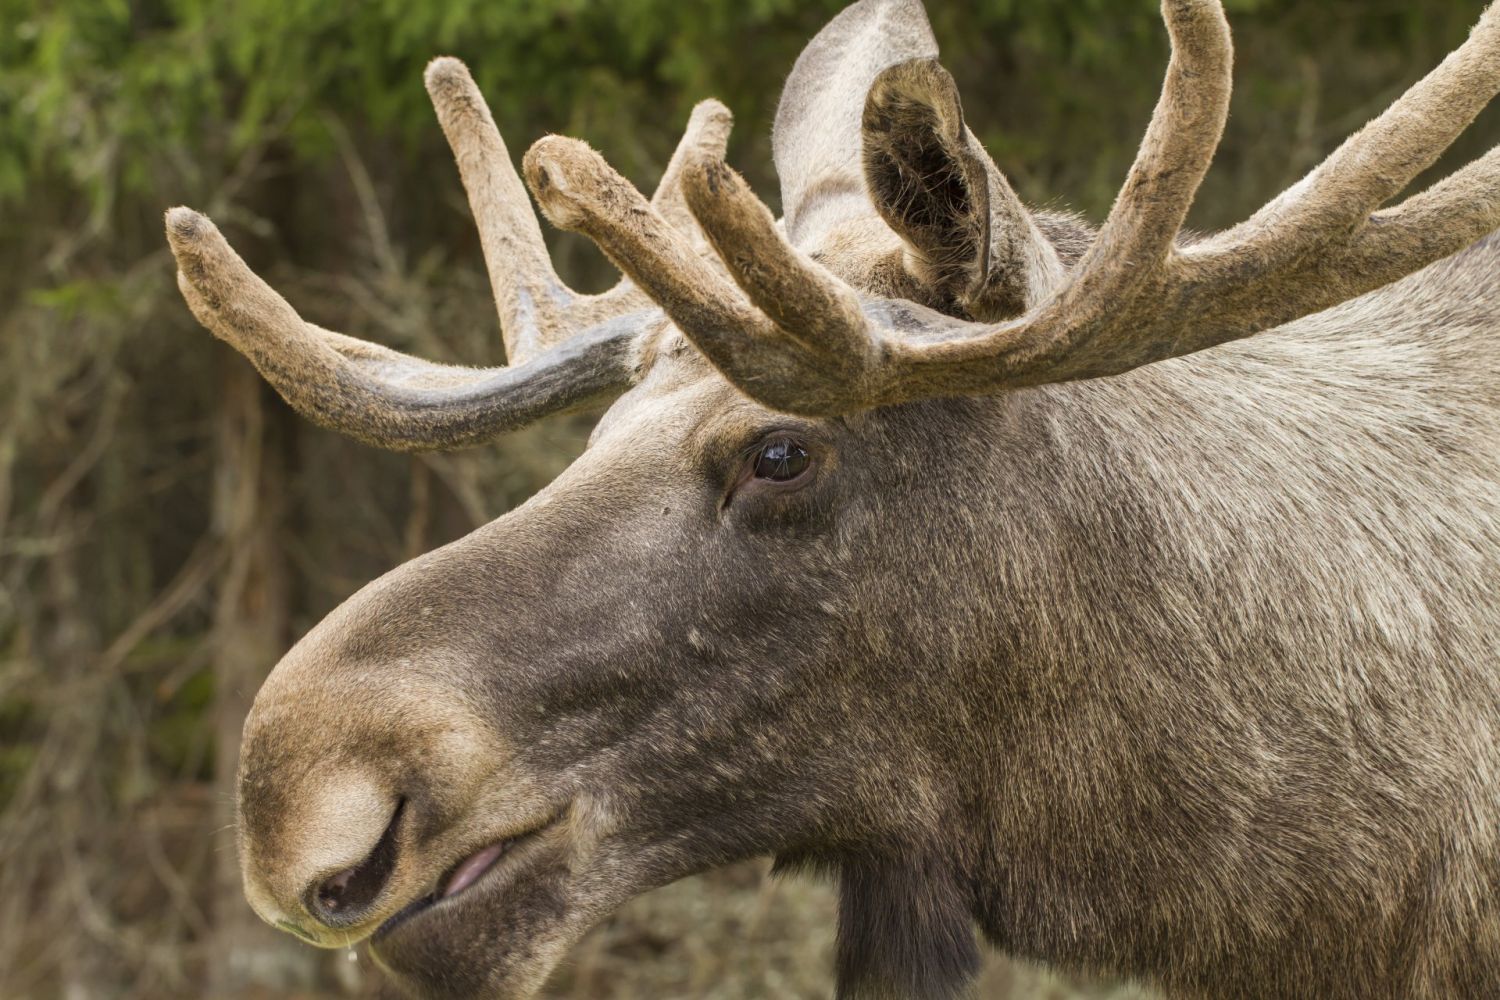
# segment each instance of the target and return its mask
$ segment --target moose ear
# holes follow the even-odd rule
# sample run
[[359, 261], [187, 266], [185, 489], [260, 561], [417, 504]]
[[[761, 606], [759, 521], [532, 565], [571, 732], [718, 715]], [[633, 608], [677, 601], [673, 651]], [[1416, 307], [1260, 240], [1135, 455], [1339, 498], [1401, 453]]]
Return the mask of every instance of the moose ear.
[[886, 67], [913, 59], [936, 57], [937, 46], [920, 0], [861, 0], [842, 11], [804, 48], [784, 86], [773, 130], [773, 155], [781, 186], [782, 203], [787, 237], [800, 246], [819, 229], [814, 208], [839, 205], [847, 198], [866, 199], [860, 161], [861, 116], [865, 97], [877, 75]]
[[863, 114], [863, 167], [869, 195], [883, 219], [906, 243], [905, 267], [915, 280], [949, 310], [988, 322], [1018, 315], [1044, 295], [1061, 269], [1056, 254], [1004, 177], [965, 124], [956, 83], [935, 58], [919, 58], [891, 66], [877, 75], [866, 97]]
[[906, 243], [906, 270], [941, 302], [961, 305], [981, 290], [989, 270], [990, 250], [989, 185], [983, 153], [965, 126], [956, 83], [934, 57], [901, 62], [880, 72], [869, 89], [863, 112], [863, 167], [869, 194], [881, 216]]
[[803, 49], [784, 87], [773, 132], [773, 155], [780, 180], [786, 237], [805, 249], [836, 224], [875, 208], [905, 242], [905, 268], [924, 289], [923, 300], [976, 320], [993, 321], [1016, 315], [1047, 296], [1065, 273], [1055, 249], [965, 125], [954, 81], [936, 61], [938, 47], [920, 0], [862, 0], [841, 12]]

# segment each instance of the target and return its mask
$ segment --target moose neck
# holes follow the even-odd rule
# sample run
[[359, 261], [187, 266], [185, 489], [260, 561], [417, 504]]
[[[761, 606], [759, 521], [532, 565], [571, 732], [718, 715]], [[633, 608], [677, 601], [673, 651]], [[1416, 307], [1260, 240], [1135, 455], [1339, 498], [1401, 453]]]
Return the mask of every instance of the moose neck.
[[[981, 928], [1002, 949], [1064, 966], [1157, 976], [1165, 964], [1185, 989], [1209, 977], [1226, 940], [1249, 955], [1283, 953], [1288, 932], [1319, 939], [1333, 990], [1350, 969], [1376, 970], [1415, 878], [1410, 859], [1430, 852], [1443, 819], [1422, 804], [1461, 801], [1466, 762], [1485, 755], [1456, 691], [1485, 691], [1500, 704], [1496, 679], [1470, 667], [1453, 687], [1421, 684], [1428, 663], [1483, 664], [1479, 634], [1455, 635], [1435, 627], [1448, 606], [1478, 599], [1453, 589], [1471, 553], [1432, 525], [1463, 522], [1483, 439], [1500, 433], [1486, 399], [1497, 372], [1472, 363], [1475, 336], [1490, 336], [1492, 247], [1484, 246], [1387, 290], [1246, 343], [1116, 377], [914, 409], [900, 435], [946, 470], [923, 498], [923, 517], [904, 519], [899, 548], [884, 544], [889, 558], [918, 558], [933, 569], [864, 621], [888, 656], [880, 682], [905, 707], [901, 730], [923, 735], [916, 782], [945, 803], [916, 859], [940, 855], [987, 887], [973, 901]], [[1245, 992], [1306, 989], [1270, 959], [1246, 962]], [[1443, 294], [1458, 337], [1434, 338], [1413, 304]], [[1348, 788], [1402, 787], [1411, 798], [1376, 816]], [[1334, 930], [1353, 918], [1380, 930], [1355, 940]], [[902, 606], [947, 602], [943, 614], [902, 614]], [[1179, 942], [1170, 964], [1157, 951], [1162, 940]]]

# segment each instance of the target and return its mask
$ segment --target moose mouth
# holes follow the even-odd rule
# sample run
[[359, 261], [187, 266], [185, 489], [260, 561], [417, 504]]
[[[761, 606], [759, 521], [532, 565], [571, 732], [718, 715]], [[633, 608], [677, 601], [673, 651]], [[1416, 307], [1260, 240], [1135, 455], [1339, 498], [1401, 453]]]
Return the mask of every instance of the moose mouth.
[[414, 900], [387, 919], [372, 935], [371, 943], [376, 946], [395, 929], [420, 916], [464, 895], [481, 884], [493, 882], [501, 876], [495, 872], [516, 872], [542, 845], [542, 835], [554, 827], [560, 818], [555, 816], [522, 834], [489, 844], [460, 859], [447, 869], [430, 892]]

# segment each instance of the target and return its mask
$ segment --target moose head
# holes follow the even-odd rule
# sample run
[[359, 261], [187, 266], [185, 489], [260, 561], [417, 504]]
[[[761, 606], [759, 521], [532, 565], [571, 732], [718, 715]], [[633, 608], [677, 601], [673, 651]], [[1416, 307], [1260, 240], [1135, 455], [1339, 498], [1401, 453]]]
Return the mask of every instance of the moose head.
[[977, 965], [974, 928], [1013, 954], [1226, 996], [1331, 996], [1456, 995], [1500, 982], [1496, 897], [1500, 803], [1481, 777], [1499, 767], [1500, 493], [1496, 250], [1475, 242], [1500, 224], [1500, 157], [1493, 153], [1406, 202], [1383, 208], [1464, 129], [1500, 86], [1500, 12], [1488, 11], [1467, 43], [1294, 187], [1233, 230], [1186, 239], [1180, 229], [1225, 125], [1232, 76], [1229, 31], [1218, 0], [1165, 0], [1172, 62], [1140, 151], [1102, 228], [1025, 207], [971, 133], [917, 0], [861, 0], [831, 22], [796, 62], [774, 126], [784, 216], [779, 222], [724, 160], [729, 111], [701, 103], [651, 201], [581, 142], [549, 135], [524, 156], [525, 182], [552, 223], [590, 236], [627, 277], [602, 296], [574, 294], [554, 274], [522, 182], [465, 66], [438, 58], [425, 77], [481, 233], [510, 365], [486, 370], [433, 364], [313, 326], [251, 272], [204, 216], [176, 207], [165, 225], [189, 307], [307, 418], [383, 449], [473, 446], [547, 414], [613, 399], [580, 459], [522, 507], [368, 584], [304, 637], [271, 673], [246, 723], [240, 774], [240, 846], [247, 895], [263, 918], [322, 946], [364, 940], [400, 984], [418, 996], [530, 998], [582, 933], [633, 896], [707, 868], [760, 854], [839, 878], [841, 996], [954, 997]]

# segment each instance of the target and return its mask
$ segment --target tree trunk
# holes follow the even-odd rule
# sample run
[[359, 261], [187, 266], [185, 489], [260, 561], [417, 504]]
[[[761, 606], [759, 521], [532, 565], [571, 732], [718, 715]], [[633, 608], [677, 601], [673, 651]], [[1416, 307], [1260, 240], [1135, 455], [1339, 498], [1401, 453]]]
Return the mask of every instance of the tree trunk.
[[213, 528], [225, 549], [226, 559], [217, 597], [214, 627], [216, 828], [223, 831], [215, 862], [214, 941], [210, 962], [211, 995], [221, 998], [284, 994], [313, 985], [319, 963], [317, 953], [261, 922], [244, 899], [234, 835], [236, 816], [236, 774], [242, 726], [257, 689], [288, 643], [288, 574], [282, 541], [288, 429], [283, 415], [255, 371], [239, 358], [225, 357], [215, 465]]
[[[107, 709], [98, 680], [90, 676], [98, 660], [98, 633], [82, 604], [76, 548], [69, 543], [47, 562], [47, 592], [54, 615], [45, 651], [60, 680], [71, 683], [80, 694], [64, 703], [53, 722], [53, 732], [64, 734], [48, 756], [49, 813], [53, 828], [47, 844], [57, 849], [57, 857], [44, 863], [59, 874], [56, 896], [48, 902], [62, 910], [56, 925], [67, 928], [69, 960], [60, 966], [62, 1000], [96, 1000], [111, 994], [104, 940], [109, 934], [108, 904], [99, 906], [94, 900], [108, 897], [108, 890], [101, 882], [95, 841], [108, 842], [108, 835], [94, 818], [104, 810], [93, 768]], [[76, 530], [77, 514], [69, 501], [58, 515], [57, 526], [70, 532]]]

